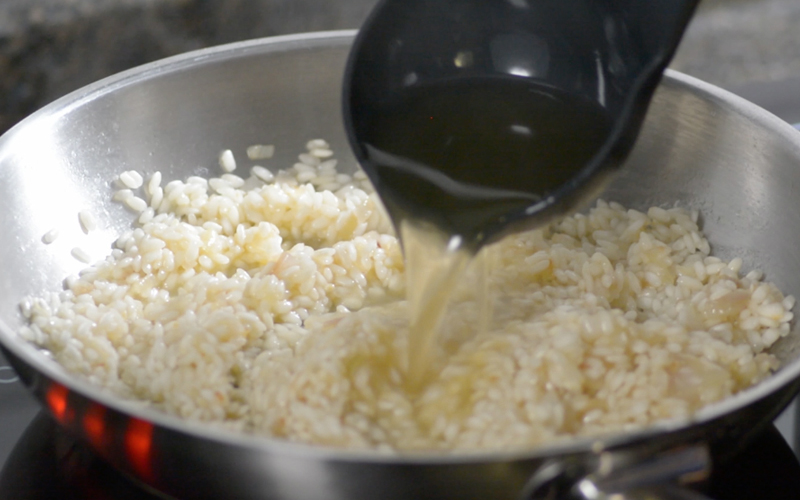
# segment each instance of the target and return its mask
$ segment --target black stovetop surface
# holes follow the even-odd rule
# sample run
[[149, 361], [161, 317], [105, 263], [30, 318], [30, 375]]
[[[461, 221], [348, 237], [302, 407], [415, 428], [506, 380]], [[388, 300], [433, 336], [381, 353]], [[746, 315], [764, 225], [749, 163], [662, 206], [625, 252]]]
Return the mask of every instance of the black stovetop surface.
[[[159, 496], [145, 490], [118, 472], [56, 424], [39, 406], [15, 378], [0, 355], [0, 500], [156, 500]], [[724, 463], [714, 461], [711, 478], [698, 488], [715, 500], [794, 500], [800, 498], [800, 462], [784, 438], [774, 426], [769, 426], [751, 441], [735, 459]]]
[[[74, 439], [64, 431], [44, 412], [37, 414], [14, 447], [0, 474], [0, 500], [158, 500], [159, 496], [142, 488], [118, 472], [93, 453], [86, 445]], [[759, 435], [732, 461], [720, 464], [715, 461], [710, 479], [696, 487], [714, 500], [795, 500], [800, 497], [800, 463], [782, 436], [772, 425]], [[3, 420], [3, 412], [0, 408], [0, 426]]]

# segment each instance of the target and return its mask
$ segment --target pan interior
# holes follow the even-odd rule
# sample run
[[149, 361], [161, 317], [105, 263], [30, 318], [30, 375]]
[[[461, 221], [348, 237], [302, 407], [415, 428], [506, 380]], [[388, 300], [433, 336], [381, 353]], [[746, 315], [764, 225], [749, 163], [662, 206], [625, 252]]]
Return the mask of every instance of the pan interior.
[[[222, 149], [244, 150], [248, 145], [269, 142], [278, 145], [274, 165], [288, 165], [310, 137], [325, 137], [337, 153], [341, 170], [356, 169], [341, 126], [340, 82], [352, 32], [240, 44], [167, 60], [111, 78], [54, 103], [21, 123], [0, 139], [0, 222], [7, 244], [0, 246], [0, 341], [13, 352], [51, 376], [71, 384], [76, 383], [45, 356], [22, 344], [15, 332], [24, 324], [17, 305], [23, 297], [61, 289], [62, 279], [85, 266], [70, 255], [71, 248], [80, 247], [97, 260], [107, 254], [115, 238], [130, 226], [134, 216], [111, 200], [113, 179], [124, 170], [162, 171], [165, 182], [194, 175], [217, 175], [216, 161]], [[683, 206], [701, 211], [702, 226], [712, 244], [714, 254], [724, 259], [743, 257], [745, 270], [760, 269], [788, 295], [800, 292], [800, 259], [794, 257], [800, 220], [795, 187], [800, 184], [800, 141], [790, 127], [755, 107], [711, 87], [674, 73], [668, 73], [652, 104], [644, 129], [626, 167], [602, 197], [632, 208]], [[770, 390], [799, 374], [800, 331], [796, 329], [772, 348], [784, 365], [778, 381], [765, 386]], [[95, 215], [98, 229], [87, 235], [81, 231], [76, 214], [85, 209]], [[737, 407], [760, 397], [758, 386], [732, 404]], [[42, 244], [42, 235], [55, 228], [61, 233], [53, 245]]]

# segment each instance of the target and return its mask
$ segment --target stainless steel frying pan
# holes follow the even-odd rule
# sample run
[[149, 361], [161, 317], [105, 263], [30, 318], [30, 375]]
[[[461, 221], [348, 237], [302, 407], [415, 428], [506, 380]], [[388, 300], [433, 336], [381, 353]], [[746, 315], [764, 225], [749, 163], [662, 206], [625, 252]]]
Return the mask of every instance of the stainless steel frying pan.
[[[24, 296], [61, 289], [61, 279], [83, 267], [69, 255], [72, 246], [81, 246], [98, 258], [108, 252], [115, 236], [128, 227], [132, 217], [110, 199], [110, 180], [125, 170], [162, 171], [167, 179], [217, 172], [213, 166], [221, 148], [239, 149], [268, 139], [279, 146], [275, 164], [287, 164], [309, 137], [325, 137], [342, 156], [348, 151], [340, 121], [340, 80], [353, 32], [332, 32], [258, 40], [190, 53], [131, 70], [82, 89], [42, 109], [0, 138], [0, 345], [24, 382], [62, 425], [86, 439], [109, 462], [152, 488], [179, 498], [341, 499], [429, 499], [602, 498], [605, 490], [634, 498], [642, 488], [666, 498], [693, 498], [654, 483], [703, 472], [711, 447], [725, 455], [737, 450], [720, 444], [740, 441], [772, 419], [798, 391], [800, 329], [772, 348], [785, 365], [761, 384], [700, 412], [692, 421], [667, 423], [631, 433], [511, 453], [489, 453], [465, 456], [423, 455], [391, 457], [298, 445], [226, 432], [191, 423], [119, 399], [67, 373], [45, 354], [16, 335], [23, 322], [17, 305]], [[800, 293], [800, 134], [772, 115], [728, 93], [681, 74], [669, 72], [659, 88], [636, 147], [625, 169], [603, 197], [637, 208], [678, 203], [699, 210], [715, 253], [723, 258], [743, 256], [746, 268], [760, 268], [787, 293]], [[77, 212], [91, 209], [103, 229], [84, 236], [77, 225]], [[55, 226], [62, 232], [54, 245], [43, 245], [41, 236]]]

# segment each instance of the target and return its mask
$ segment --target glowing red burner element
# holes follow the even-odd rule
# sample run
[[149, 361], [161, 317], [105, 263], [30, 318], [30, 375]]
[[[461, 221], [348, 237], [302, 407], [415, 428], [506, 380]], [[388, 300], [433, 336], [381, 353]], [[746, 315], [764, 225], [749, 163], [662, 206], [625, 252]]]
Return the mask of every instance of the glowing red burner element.
[[141, 478], [147, 481], [152, 481], [154, 477], [152, 459], [152, 445], [153, 425], [148, 422], [136, 419], [131, 419], [126, 430], [124, 440], [128, 461]]
[[58, 421], [65, 423], [67, 416], [68, 404], [67, 399], [69, 391], [66, 387], [59, 384], [53, 383], [47, 390], [45, 397], [46, 402], [48, 407]]
[[107, 435], [106, 432], [105, 415], [106, 411], [105, 407], [95, 404], [90, 404], [83, 418], [83, 428], [90, 442], [97, 450], [101, 450], [105, 448]]

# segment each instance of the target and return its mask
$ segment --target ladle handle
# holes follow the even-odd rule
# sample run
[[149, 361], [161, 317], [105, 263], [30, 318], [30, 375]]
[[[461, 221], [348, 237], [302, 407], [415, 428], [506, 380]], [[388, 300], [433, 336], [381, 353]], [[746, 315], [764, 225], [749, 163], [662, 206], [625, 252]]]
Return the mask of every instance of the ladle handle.
[[612, 451], [599, 453], [591, 464], [577, 463], [552, 462], [543, 466], [531, 480], [521, 498], [525, 500], [545, 500], [555, 498], [577, 500], [711, 500], [706, 496], [682, 485], [694, 482], [707, 478], [711, 467], [710, 453], [706, 445], [700, 444], [664, 452], [648, 457], [637, 451]]

